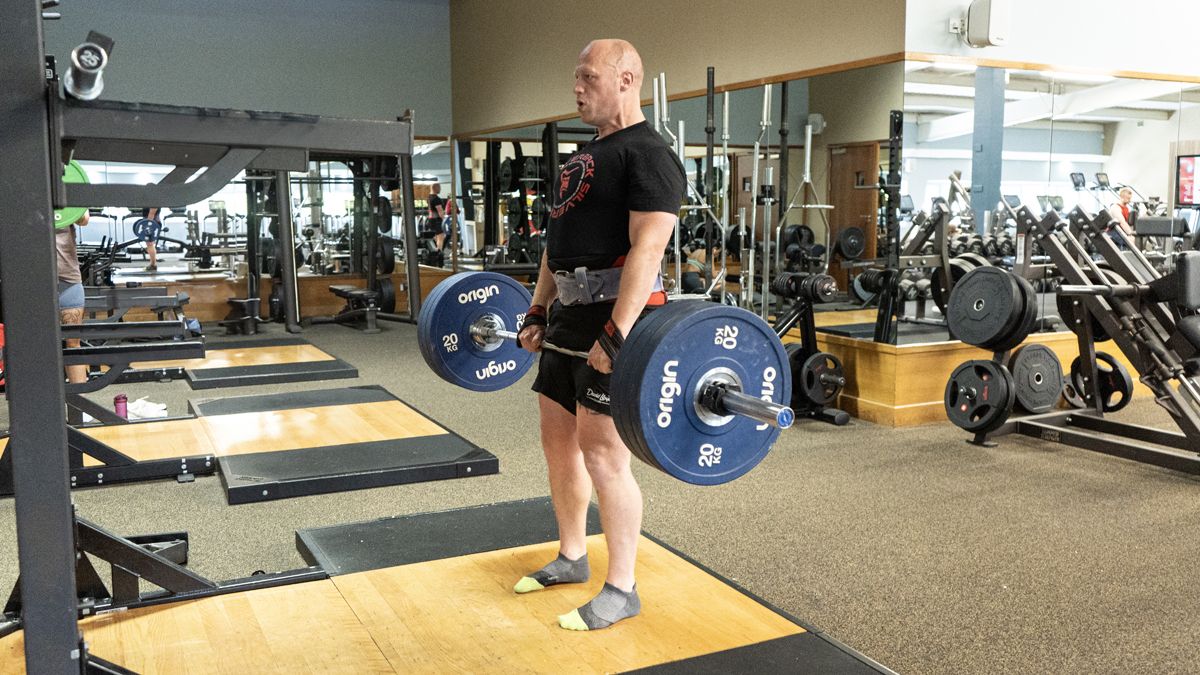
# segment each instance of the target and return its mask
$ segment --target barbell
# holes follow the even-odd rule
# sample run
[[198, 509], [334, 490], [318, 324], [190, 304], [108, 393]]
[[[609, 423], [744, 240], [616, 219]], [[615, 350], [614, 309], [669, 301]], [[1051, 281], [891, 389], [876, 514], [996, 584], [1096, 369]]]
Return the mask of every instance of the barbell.
[[[764, 320], [744, 309], [698, 300], [674, 301], [647, 314], [630, 332], [613, 366], [610, 409], [618, 432], [635, 457], [673, 477], [692, 484], [713, 485], [729, 482], [753, 469], [765, 457], [783, 429], [792, 425], [790, 365], [781, 340]], [[516, 344], [517, 331], [532, 300], [528, 291], [512, 278], [492, 272], [469, 272], [452, 275], [437, 285], [424, 301], [418, 323], [419, 348], [427, 364], [441, 379], [471, 391], [492, 392], [515, 384], [531, 369], [534, 355]], [[586, 360], [587, 353], [543, 342], [543, 348]]]
[[162, 233], [165, 229], [162, 222], [147, 218], [143, 218], [134, 222], [132, 229], [133, 234], [139, 239], [143, 241], [157, 242], [160, 238]]

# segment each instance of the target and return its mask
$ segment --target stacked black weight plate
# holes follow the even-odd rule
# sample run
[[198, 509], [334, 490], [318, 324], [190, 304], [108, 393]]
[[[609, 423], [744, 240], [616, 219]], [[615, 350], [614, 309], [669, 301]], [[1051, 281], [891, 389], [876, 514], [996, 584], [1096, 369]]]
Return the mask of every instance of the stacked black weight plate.
[[1009, 362], [1009, 369], [1012, 374], [1016, 390], [1015, 394], [1017, 403], [1026, 411], [1036, 414], [1050, 412], [1061, 398], [1063, 387], [1063, 375], [1061, 363], [1054, 351], [1042, 344], [1030, 344], [1022, 347], [1013, 354]]
[[960, 260], [968, 262], [973, 264], [977, 267], [981, 267], [990, 266], [991, 263], [982, 254], [974, 252], [965, 252], [956, 257]]
[[948, 381], [944, 396], [944, 401], [948, 417], [956, 426], [973, 433], [988, 433], [997, 429], [1007, 421], [1015, 404], [1016, 389], [1012, 376], [1004, 366], [989, 360], [973, 360], [961, 364], [952, 374]]
[[379, 295], [378, 306], [378, 310], [384, 313], [394, 313], [396, 306], [396, 295], [394, 286], [391, 277], [377, 277], [377, 287]]
[[945, 313], [951, 333], [965, 343], [993, 351], [1005, 351], [1018, 345], [1028, 334], [1036, 317], [1036, 300], [1030, 285], [1020, 283], [1019, 277], [999, 268], [989, 266], [976, 268], [964, 276], [953, 290]]
[[946, 310], [946, 318], [951, 334], [967, 344], [991, 350], [991, 345], [1005, 339], [1014, 332], [1024, 313], [1020, 289], [1011, 276], [1003, 270], [993, 267], [977, 267], [962, 277], [951, 291]]
[[838, 253], [842, 257], [848, 260], [858, 260], [865, 253], [866, 247], [865, 234], [861, 228], [855, 227], [846, 227], [840, 231], [835, 244]]
[[1033, 332], [1038, 322], [1038, 296], [1031, 282], [1023, 277], [1010, 272], [1020, 287], [1024, 298], [1024, 317], [1017, 333], [1018, 337], [1009, 345], [1003, 346], [1003, 350], [1011, 349], [1019, 345], [1029, 334]]

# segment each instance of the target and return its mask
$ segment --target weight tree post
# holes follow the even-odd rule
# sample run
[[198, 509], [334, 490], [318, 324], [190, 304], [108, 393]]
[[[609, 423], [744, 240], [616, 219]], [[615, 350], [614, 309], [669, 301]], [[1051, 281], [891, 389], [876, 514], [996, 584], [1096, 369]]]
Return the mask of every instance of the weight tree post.
[[4, 162], [0, 162], [0, 210], [7, 219], [0, 231], [0, 299], [8, 306], [6, 360], [15, 507], [26, 668], [30, 674], [80, 672], [81, 643], [76, 623], [74, 522], [69, 491], [63, 367], [59, 324], [50, 183], [62, 172], [56, 138], [51, 146], [49, 95], [56, 95], [47, 87], [40, 0], [0, 0], [0, 82], [0, 126], [5, 130], [3, 144]]
[[422, 297], [419, 266], [416, 259], [417, 239], [412, 163], [412, 153], [400, 154], [399, 164], [401, 183], [401, 194], [403, 202], [403, 218], [405, 257], [405, 265], [408, 287], [409, 317], [413, 322], [418, 318]]
[[[378, 248], [379, 244], [378, 237], [379, 213], [377, 197], [379, 193], [379, 183], [376, 177], [380, 174], [381, 164], [378, 157], [370, 157], [362, 161], [364, 178], [358, 182], [362, 184], [363, 200], [355, 202], [366, 208], [363, 214], [365, 223], [365, 257], [371, 262], [365, 266], [366, 289], [374, 290], [378, 289], [378, 266], [382, 257]], [[453, 190], [449, 192], [453, 199]]]
[[[705, 189], [704, 200], [712, 209], [716, 192], [714, 158], [714, 135], [716, 130], [714, 117], [715, 97], [715, 68], [710, 65], [707, 69], [706, 100], [706, 150], [705, 165], [706, 169], [704, 185]], [[704, 283], [706, 290], [712, 286], [714, 229], [718, 226], [710, 217], [706, 216], [707, 225], [705, 229], [705, 260]]]
[[780, 140], [779, 183], [778, 190], [779, 202], [779, 210], [778, 217], [781, 223], [785, 220], [789, 206], [785, 199], [788, 193], [788, 172], [789, 168], [788, 145], [789, 128], [788, 119], [788, 96], [789, 82], [785, 81], [781, 83], [780, 105], [781, 109], [781, 117], [779, 133]]
[[[247, 205], [246, 214], [246, 248], [247, 270], [247, 299], [261, 298], [260, 283], [260, 240], [261, 218], [256, 211], [256, 197], [258, 193], [256, 187], [256, 181], [246, 180]], [[261, 305], [259, 311], [257, 318], [262, 315]], [[269, 314], [269, 300], [267, 304]]]
[[[484, 250], [489, 246], [497, 246], [500, 242], [499, 206], [498, 202], [499, 196], [497, 186], [500, 157], [500, 146], [498, 141], [487, 140], [485, 145], [484, 184], [483, 188], [484, 200], [484, 240], [480, 250]], [[415, 248], [413, 256], [415, 262]]]
[[299, 303], [297, 289], [294, 226], [292, 215], [289, 172], [280, 170], [276, 175], [276, 201], [279, 237], [283, 245], [277, 248], [281, 255], [284, 311], [286, 330], [291, 333], [301, 333], [299, 322]]
[[900, 177], [903, 130], [903, 111], [892, 110], [889, 119], [889, 170], [882, 191], [886, 194], [884, 215], [886, 231], [887, 263], [873, 340], [878, 343], [898, 344], [898, 316], [904, 312], [904, 301], [898, 297], [899, 267], [899, 257], [900, 253], [898, 213], [900, 190]]

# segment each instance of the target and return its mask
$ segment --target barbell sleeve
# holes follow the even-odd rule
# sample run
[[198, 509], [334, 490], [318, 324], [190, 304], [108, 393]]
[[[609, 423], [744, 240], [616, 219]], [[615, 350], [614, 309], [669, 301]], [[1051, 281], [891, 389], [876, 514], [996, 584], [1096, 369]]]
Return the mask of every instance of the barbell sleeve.
[[1109, 297], [1128, 298], [1136, 297], [1142, 294], [1144, 286], [1126, 284], [1104, 285], [1063, 285], [1059, 287], [1058, 292], [1063, 295], [1093, 295]]
[[744, 416], [781, 429], [787, 429], [793, 424], [795, 417], [794, 411], [789, 407], [716, 385], [711, 385], [711, 390], [707, 396], [702, 397], [703, 404], [711, 408], [713, 412], [722, 415], [731, 414]]

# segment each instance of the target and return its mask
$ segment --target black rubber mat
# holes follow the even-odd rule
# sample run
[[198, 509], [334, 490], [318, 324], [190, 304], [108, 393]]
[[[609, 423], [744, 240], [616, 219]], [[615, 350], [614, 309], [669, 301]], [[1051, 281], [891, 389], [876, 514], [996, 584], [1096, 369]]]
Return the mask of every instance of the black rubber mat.
[[338, 405], [347, 405], [398, 400], [395, 396], [379, 385], [366, 385], [355, 387], [311, 390], [261, 395], [252, 395], [193, 400], [189, 401], [189, 411], [198, 416], [208, 416], [299, 409]]
[[318, 494], [420, 482], [490, 475], [499, 473], [499, 462], [495, 456], [451, 433], [439, 435], [261, 453], [223, 456], [218, 460], [229, 504], [239, 504]]
[[[943, 326], [937, 326], [921, 324], [901, 323], [898, 328], [899, 344], [911, 344], [929, 342], [937, 342], [949, 340], [947, 329]], [[816, 327], [818, 332], [858, 339], [873, 339], [875, 328], [875, 323], [861, 323], [835, 326]]]
[[232, 339], [206, 339], [206, 346], [209, 351], [215, 351], [220, 350], [292, 346], [312, 344], [304, 338], [291, 336], [276, 337], [243, 338]]
[[359, 377], [357, 369], [340, 359], [331, 360], [212, 368], [186, 369], [186, 377], [190, 387], [197, 390], [227, 387], [260, 385], [353, 378]]
[[[285, 498], [428, 481], [491, 475], [499, 473], [499, 461], [494, 455], [450, 431], [418, 410], [408, 407], [443, 429], [444, 433], [359, 443], [336, 444], [336, 429], [321, 438], [313, 438], [311, 447], [257, 453], [225, 455], [218, 460], [230, 505]], [[378, 384], [355, 387], [195, 400], [189, 401], [189, 409], [198, 417], [291, 410], [391, 401], [403, 402]]]
[[[550, 497], [536, 498], [296, 531], [296, 548], [309, 565], [317, 565], [333, 576], [554, 541], [558, 536]], [[893, 672], [776, 608], [651, 535], [644, 535], [691, 564], [715, 577], [779, 615], [804, 628], [807, 632], [638, 670], [631, 672], [659, 674], [726, 673], [811, 673], [856, 675]], [[599, 513], [593, 504], [588, 511], [587, 531], [589, 535], [600, 533]]]
[[[348, 363], [331, 356], [328, 360], [232, 367], [188, 368], [184, 373], [191, 389], [200, 390], [227, 387], [246, 386], [354, 378], [358, 377], [358, 370]], [[206, 344], [208, 356], [213, 357], [214, 353], [223, 350], [296, 346], [312, 344], [303, 338], [287, 336], [279, 337], [244, 338], [229, 340], [211, 340]]]
[[[557, 527], [550, 498], [530, 499], [296, 531], [297, 550], [309, 564], [322, 566], [330, 575], [346, 574], [541, 543], [557, 539]], [[599, 514], [594, 505], [588, 509], [587, 534], [600, 534]]]
[[838, 675], [876, 674], [891, 672], [837, 646], [818, 634], [807, 632], [691, 658], [627, 672], [648, 675], [726, 675], [730, 673], [787, 673], [821, 675], [831, 674]]

